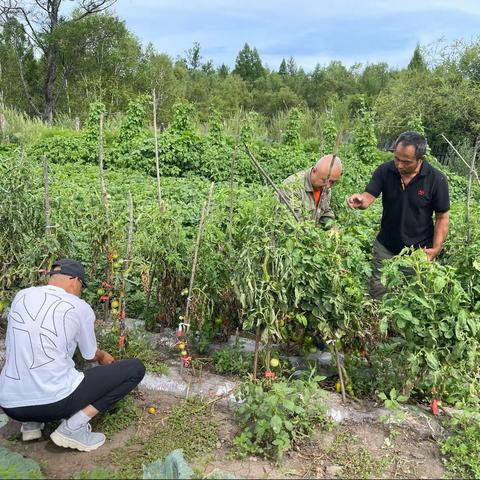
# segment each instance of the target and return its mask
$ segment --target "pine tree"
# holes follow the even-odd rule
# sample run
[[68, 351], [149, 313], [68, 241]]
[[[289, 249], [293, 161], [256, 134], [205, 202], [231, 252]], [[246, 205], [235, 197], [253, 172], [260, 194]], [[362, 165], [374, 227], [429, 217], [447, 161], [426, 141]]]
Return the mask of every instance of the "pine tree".
[[427, 66], [425, 61], [421, 52], [420, 46], [421, 45], [417, 44], [410, 62], [408, 65], [408, 70], [423, 71], [427, 70]]
[[235, 66], [233, 73], [240, 75], [242, 79], [252, 82], [258, 78], [264, 75], [265, 71], [260, 59], [260, 57], [256, 48], [251, 49], [247, 42], [237, 56]]
[[281, 63], [279, 69], [278, 73], [283, 76], [287, 75], [287, 65], [285, 59], [283, 58]]

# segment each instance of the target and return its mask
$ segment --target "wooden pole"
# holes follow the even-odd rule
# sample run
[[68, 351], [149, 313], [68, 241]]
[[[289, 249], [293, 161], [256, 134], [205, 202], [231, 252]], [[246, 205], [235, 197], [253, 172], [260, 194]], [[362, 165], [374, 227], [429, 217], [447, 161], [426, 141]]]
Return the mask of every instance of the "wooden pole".
[[470, 243], [471, 239], [470, 216], [471, 212], [471, 193], [473, 176], [473, 172], [475, 169], [476, 158], [480, 147], [480, 136], [478, 136], [475, 144], [473, 156], [471, 165], [468, 176], [467, 193], [466, 219], [466, 239], [467, 243]]
[[333, 342], [335, 355], [336, 357], [336, 362], [340, 381], [341, 385], [341, 388], [342, 400], [344, 404], [346, 401], [345, 387], [342, 368], [340, 360], [340, 357], [335, 339]]
[[44, 198], [45, 220], [45, 237], [47, 245], [46, 246], [46, 254], [48, 255], [49, 250], [48, 243], [49, 242], [51, 225], [50, 220], [50, 210], [49, 191], [48, 168], [48, 164], [47, 159], [44, 154], [42, 157], [43, 168], [44, 190]]
[[450, 141], [446, 138], [444, 134], [442, 134], [442, 136], [447, 142], [457, 155], [472, 173], [475, 177], [479, 186], [480, 186], [480, 179], [476, 170], [477, 169], [472, 169], [471, 167], [468, 163], [458, 151]]
[[252, 379], [253, 383], [256, 383], [257, 377], [258, 362], [259, 342], [260, 344], [261, 328], [260, 323], [258, 323], [256, 328], [255, 345], [253, 364], [253, 377]]
[[201, 213], [194, 253], [191, 275], [190, 280], [189, 289], [186, 304], [184, 319], [184, 323], [189, 326], [189, 311], [193, 289], [196, 271], [198, 260], [198, 256], [202, 238], [204, 223], [205, 219], [209, 213], [209, 209], [214, 187], [214, 183], [212, 182], [209, 192], [208, 199], [204, 202]]
[[235, 164], [237, 153], [238, 143], [234, 149], [231, 159], [230, 178], [230, 194], [229, 217], [229, 223], [228, 230], [229, 242], [232, 243], [232, 230], [233, 216], [234, 194], [234, 172]]
[[125, 344], [125, 327], [126, 305], [126, 277], [127, 279], [131, 254], [133, 234], [133, 202], [131, 193], [129, 190], [128, 197], [128, 213], [129, 221], [128, 226], [127, 247], [122, 270], [122, 282], [120, 294], [120, 307], [119, 323], [120, 331], [119, 348], [120, 354], [123, 352]]
[[253, 155], [246, 144], [245, 145], [246, 150], [252, 162], [259, 172], [275, 191], [279, 197], [287, 207], [297, 221], [301, 220], [291, 206], [283, 193], [275, 184], [271, 178], [268, 174], [263, 168]]
[[100, 189], [102, 204], [106, 208], [107, 203], [107, 195], [105, 185], [104, 174], [103, 151], [103, 113], [100, 113], [99, 122], [99, 134], [98, 138], [99, 144], [98, 156], [99, 170]]
[[157, 109], [156, 102], [156, 92], [154, 88], [152, 92], [153, 114], [154, 143], [155, 155], [156, 169], [157, 191], [159, 209], [162, 214], [163, 211], [160, 180], [160, 169], [159, 165], [158, 144], [157, 124], [157, 120], [156, 109]]
[[[98, 153], [99, 175], [100, 186], [101, 200], [104, 210], [105, 217], [104, 221], [108, 229], [109, 227], [109, 223], [107, 201], [107, 194], [105, 185], [104, 174], [103, 151], [103, 123], [104, 117], [102, 111], [99, 116]], [[107, 322], [109, 315], [109, 302], [105, 300], [104, 305], [104, 322]], [[111, 284], [110, 276], [111, 264], [110, 266], [107, 261], [106, 277], [106, 281]], [[109, 254], [110, 244], [110, 232], [107, 235], [107, 251]]]

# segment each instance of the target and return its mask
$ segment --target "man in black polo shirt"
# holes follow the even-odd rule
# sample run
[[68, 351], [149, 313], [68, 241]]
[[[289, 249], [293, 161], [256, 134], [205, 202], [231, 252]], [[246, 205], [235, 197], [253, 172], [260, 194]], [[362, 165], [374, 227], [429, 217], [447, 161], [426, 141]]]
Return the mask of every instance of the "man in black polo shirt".
[[[423, 248], [431, 262], [440, 252], [448, 231], [449, 215], [449, 197], [447, 180], [444, 174], [432, 166], [425, 160], [426, 146], [426, 139], [417, 132], [408, 131], [401, 134], [395, 144], [394, 160], [384, 163], [376, 169], [363, 194], [353, 194], [347, 201], [349, 208], [367, 209], [381, 193], [382, 195], [383, 212], [380, 231], [373, 245], [373, 269], [370, 287], [372, 297], [380, 299], [387, 290], [381, 283], [379, 269], [384, 259], [392, 258], [405, 247]], [[435, 224], [432, 218], [435, 211]]]

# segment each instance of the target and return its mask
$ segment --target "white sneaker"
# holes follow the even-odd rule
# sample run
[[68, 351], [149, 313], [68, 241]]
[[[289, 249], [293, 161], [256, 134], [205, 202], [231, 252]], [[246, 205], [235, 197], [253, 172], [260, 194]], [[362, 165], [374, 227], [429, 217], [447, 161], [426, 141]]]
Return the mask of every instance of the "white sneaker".
[[22, 440], [27, 441], [38, 439], [42, 437], [42, 430], [46, 424], [39, 422], [23, 422], [21, 426]]
[[103, 445], [106, 439], [104, 434], [91, 431], [91, 425], [87, 423], [75, 430], [69, 428], [66, 421], [63, 421], [60, 425], [50, 436], [50, 437], [55, 444], [63, 447], [77, 449], [81, 451], [91, 451], [96, 449]]

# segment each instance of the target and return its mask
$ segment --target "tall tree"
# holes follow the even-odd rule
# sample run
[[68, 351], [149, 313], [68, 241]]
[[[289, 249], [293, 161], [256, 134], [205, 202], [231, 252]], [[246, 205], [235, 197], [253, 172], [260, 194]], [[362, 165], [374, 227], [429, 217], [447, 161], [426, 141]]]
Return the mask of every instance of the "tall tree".
[[186, 65], [189, 70], [197, 70], [202, 66], [201, 59], [202, 61], [201, 48], [199, 42], [194, 42], [191, 48], [185, 51], [186, 57]]
[[[43, 84], [43, 104], [39, 105], [34, 102], [30, 92], [32, 88], [23, 74], [20, 78], [30, 106], [35, 113], [42, 116], [45, 121], [52, 121], [58, 100], [65, 87], [70, 70], [70, 65], [63, 63], [63, 54], [61, 46], [61, 28], [64, 24], [79, 22], [88, 16], [104, 10], [114, 4], [117, 0], [77, 0], [77, 13], [74, 17], [67, 19], [60, 15], [60, 9], [64, 0], [0, 0], [0, 21], [2, 25], [14, 18], [18, 21], [22, 31], [29, 39], [33, 48], [41, 52], [45, 63], [45, 76]], [[22, 71], [24, 67], [20, 61], [19, 67]]]
[[251, 49], [247, 42], [237, 56], [235, 66], [233, 73], [240, 75], [246, 81], [252, 82], [264, 75], [265, 71], [261, 61], [260, 57], [256, 48]]
[[282, 61], [279, 68], [278, 73], [283, 76], [287, 75], [287, 66], [286, 62], [284, 58], [282, 58]]
[[427, 66], [422, 54], [421, 49], [419, 44], [417, 44], [412, 57], [407, 67], [408, 71], [409, 70], [423, 71], [427, 69]]

